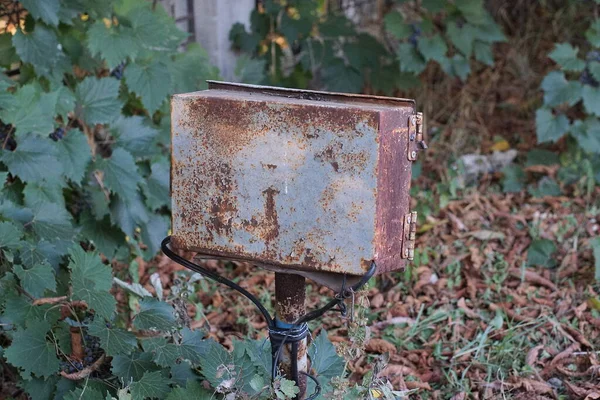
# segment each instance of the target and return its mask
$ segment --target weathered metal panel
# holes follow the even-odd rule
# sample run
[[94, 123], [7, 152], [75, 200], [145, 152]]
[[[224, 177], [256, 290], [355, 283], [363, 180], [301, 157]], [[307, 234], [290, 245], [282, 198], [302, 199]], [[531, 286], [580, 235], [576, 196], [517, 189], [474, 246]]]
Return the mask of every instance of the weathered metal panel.
[[216, 256], [252, 261], [259, 265], [308, 271], [325, 271], [361, 275], [375, 259], [380, 272], [403, 267], [401, 256], [404, 214], [408, 213], [408, 191], [410, 183], [410, 162], [407, 157], [408, 117], [414, 113], [414, 104], [408, 100], [346, 95], [217, 83], [212, 83], [207, 91], [177, 95], [172, 100], [172, 183], [173, 245]]

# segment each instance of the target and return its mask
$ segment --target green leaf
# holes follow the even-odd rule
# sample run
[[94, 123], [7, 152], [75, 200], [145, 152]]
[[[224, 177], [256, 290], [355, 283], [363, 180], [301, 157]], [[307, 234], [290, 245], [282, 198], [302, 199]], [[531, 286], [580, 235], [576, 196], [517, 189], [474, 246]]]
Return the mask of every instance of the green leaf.
[[385, 30], [393, 35], [398, 39], [402, 40], [410, 36], [413, 32], [412, 28], [409, 24], [405, 23], [403, 16], [399, 13], [395, 11], [386, 14], [384, 18]]
[[470, 64], [469, 59], [458, 54], [456, 54], [452, 57], [451, 62], [453, 74], [459, 77], [463, 81], [465, 81], [470, 73], [471, 69], [470, 68]]
[[171, 378], [173, 381], [173, 383], [183, 387], [186, 386], [189, 381], [196, 382], [199, 378], [189, 361], [182, 360], [178, 363], [171, 365], [169, 369]]
[[95, 318], [88, 328], [88, 333], [99, 338], [101, 343], [102, 348], [108, 356], [127, 355], [137, 348], [137, 340], [134, 334], [119, 328], [113, 326], [104, 322], [102, 318]]
[[475, 37], [474, 32], [471, 25], [467, 24], [463, 24], [463, 26], [459, 28], [455, 22], [448, 22], [446, 34], [447, 33], [448, 37], [454, 45], [465, 57], [469, 58], [473, 50], [473, 44]]
[[63, 174], [69, 179], [75, 183], [80, 184], [85, 174], [88, 165], [92, 158], [91, 151], [85, 136], [79, 129], [71, 129], [62, 140], [56, 143], [58, 150], [58, 159], [62, 166]]
[[16, 225], [13, 222], [7, 221], [5, 222], [0, 222], [0, 248], [7, 249], [15, 249], [20, 247], [21, 242], [20, 238], [22, 237], [23, 233], [21, 227]]
[[82, 228], [81, 232], [81, 236], [92, 243], [97, 250], [109, 259], [112, 259], [119, 246], [125, 243], [125, 237], [122, 232], [111, 224], [110, 220], [106, 217], [99, 221], [94, 218], [90, 213], [83, 213], [79, 220]]
[[426, 62], [421, 55], [410, 43], [403, 43], [399, 45], [398, 54], [398, 60], [400, 64], [400, 70], [403, 72], [409, 72], [419, 74], [425, 69], [427, 63]]
[[566, 116], [562, 114], [554, 116], [551, 110], [544, 108], [536, 110], [536, 130], [538, 141], [538, 143], [541, 143], [550, 141], [555, 142], [568, 132], [569, 128], [569, 121]]
[[[174, 58], [173, 62], [168, 64], [172, 78], [173, 90], [176, 93], [184, 93], [199, 90], [207, 87], [205, 80], [210, 79], [216, 80], [220, 79], [218, 69], [211, 64], [208, 53], [197, 43], [191, 43], [187, 45], [186, 52], [178, 53]], [[264, 78], [264, 64], [262, 69]]]
[[600, 122], [597, 118], [590, 116], [584, 121], [578, 120], [574, 121], [571, 131], [572, 136], [576, 139], [581, 148], [590, 153], [600, 153]]
[[29, 223], [38, 237], [52, 243], [57, 241], [67, 241], [71, 240], [75, 233], [72, 226], [72, 219], [70, 214], [61, 206], [51, 203], [38, 203], [32, 208], [33, 214], [33, 219]]
[[335, 60], [324, 67], [322, 73], [322, 78], [327, 89], [334, 92], [340, 92], [359, 93], [363, 86], [363, 77], [359, 72], [350, 66], [346, 66], [343, 60], [335, 58]]
[[168, 343], [166, 338], [162, 337], [143, 339], [142, 344], [144, 351], [153, 355], [153, 360], [158, 366], [167, 367], [175, 363], [180, 355], [179, 349], [177, 345], [172, 343]]
[[174, 310], [172, 306], [164, 302], [151, 298], [145, 298], [140, 301], [140, 312], [136, 315], [133, 323], [135, 328], [141, 330], [158, 330], [169, 331], [175, 327], [176, 320], [174, 314]]
[[117, 376], [123, 379], [126, 384], [135, 381], [139, 381], [146, 371], [158, 371], [160, 368], [153, 363], [151, 354], [147, 353], [134, 352], [129, 355], [118, 355], [114, 357], [111, 364], [112, 366], [112, 373]]
[[338, 355], [334, 346], [329, 340], [326, 331], [322, 330], [310, 347], [308, 353], [311, 363], [311, 368], [314, 369], [318, 377], [323, 377], [327, 379], [342, 375], [345, 363], [342, 357]]
[[27, 328], [18, 330], [14, 336], [11, 346], [5, 350], [5, 357], [8, 362], [14, 366], [22, 369], [25, 375], [33, 374], [39, 377], [50, 377], [59, 371], [59, 361], [56, 355], [54, 346], [46, 340], [46, 334], [50, 329], [50, 325], [47, 321], [33, 320], [28, 322]]
[[556, 261], [553, 256], [556, 250], [556, 245], [551, 241], [547, 239], [537, 239], [533, 240], [528, 250], [527, 259], [527, 266], [536, 266], [553, 267], [556, 265]]
[[503, 169], [503, 180], [502, 178], [503, 191], [506, 193], [514, 193], [519, 192], [523, 189], [523, 185], [526, 177], [525, 173], [521, 167], [517, 165], [509, 165]]
[[[64, 396], [64, 400], [108, 400], [100, 391], [90, 387], [81, 387], [73, 390], [68, 393]], [[113, 399], [110, 396], [109, 399]]]
[[213, 393], [208, 391], [204, 389], [199, 381], [195, 381], [189, 380], [186, 385], [185, 389], [181, 387], [177, 387], [170, 392], [166, 399], [167, 400], [187, 400], [191, 399], [200, 400], [212, 400], [214, 397]]
[[159, 250], [161, 241], [167, 236], [170, 225], [170, 219], [166, 216], [158, 214], [150, 214], [148, 222], [146, 222], [142, 228], [141, 237], [143, 242], [147, 247], [146, 255], [151, 259]]
[[129, 90], [140, 96], [143, 105], [151, 114], [158, 109], [165, 100], [171, 89], [171, 76], [166, 64], [160, 61], [153, 60], [145, 63], [134, 63], [127, 66], [124, 73], [124, 77]]
[[26, 134], [31, 133], [35, 133], [36, 135], [45, 137], [54, 130], [54, 120], [57, 98], [51, 93], [43, 93], [37, 85], [30, 84], [22, 87], [12, 96], [7, 96], [11, 99], [6, 108], [0, 111], [0, 118], [6, 123], [12, 124], [19, 139]]
[[110, 319], [115, 311], [116, 307], [116, 302], [113, 296], [109, 292], [112, 285], [112, 273], [110, 267], [104, 265], [97, 254], [83, 251], [79, 246], [75, 246], [70, 253], [70, 262], [68, 267], [71, 271], [72, 296], [73, 300], [82, 300], [86, 302], [90, 308], [94, 309], [99, 316]]
[[418, 49], [421, 53], [426, 61], [433, 60], [438, 62], [444, 58], [448, 49], [446, 44], [442, 37], [438, 33], [430, 37], [422, 37], [418, 39], [417, 45]]
[[31, 400], [49, 400], [54, 398], [54, 394], [57, 381], [58, 381], [58, 377], [51, 377], [47, 379], [35, 378], [28, 380], [23, 380], [20, 384], [30, 397]]
[[118, 197], [112, 201], [110, 212], [111, 212], [111, 219], [112, 223], [119, 227], [124, 233], [130, 237], [134, 237], [136, 228], [141, 227], [150, 221], [150, 217], [138, 191], [134, 198], [130, 199], [128, 203], [122, 200]]
[[193, 331], [188, 328], [184, 328], [181, 332], [182, 338], [179, 348], [180, 356], [184, 359], [190, 360], [194, 364], [199, 364], [202, 358], [208, 353], [210, 346], [208, 340], [203, 340], [203, 334], [199, 331]]
[[593, 78], [597, 81], [600, 81], [600, 62], [592, 62], [588, 64], [588, 69]]
[[539, 198], [547, 196], [553, 196], [551, 197], [560, 196], [562, 193], [561, 188], [555, 180], [551, 178], [546, 176], [544, 177], [538, 182], [537, 187], [530, 185], [528, 191], [533, 197], [537, 197]]
[[53, 203], [60, 207], [65, 208], [65, 202], [62, 187], [58, 185], [50, 185], [43, 183], [41, 184], [32, 182], [27, 184], [23, 191], [24, 199], [24, 204], [28, 207], [33, 208], [37, 207], [41, 203]]
[[493, 66], [494, 62], [493, 54], [492, 52], [492, 48], [490, 44], [478, 41], [475, 41], [474, 46], [474, 54], [476, 59], [480, 62], [489, 66]]
[[559, 164], [560, 160], [557, 154], [553, 152], [547, 150], [539, 149], [533, 149], [527, 153], [527, 157], [526, 166], [541, 165], [552, 165]]
[[236, 373], [232, 355], [224, 349], [225, 348], [213, 340], [207, 340], [209, 348], [207, 355], [200, 360], [200, 364], [203, 376], [209, 381], [212, 387], [217, 388], [221, 383], [235, 378]]
[[112, 193], [116, 194], [127, 203], [134, 201], [137, 196], [137, 186], [142, 180], [138, 172], [134, 159], [130, 153], [121, 148], [116, 148], [110, 158], [100, 159], [96, 161], [95, 169], [102, 171], [104, 184]]
[[130, 390], [133, 400], [143, 400], [147, 398], [163, 398], [170, 390], [169, 384], [170, 380], [162, 375], [161, 371], [157, 371], [153, 372], [145, 372], [140, 380], [132, 384]]
[[[8, 68], [14, 63], [20, 61], [12, 44], [12, 35], [7, 32], [0, 35], [0, 65]], [[0, 100], [0, 106], [2, 103]]]
[[590, 244], [592, 248], [593, 252], [595, 267], [595, 279], [596, 281], [600, 281], [600, 237], [590, 238]]
[[92, 56], [100, 55], [106, 62], [107, 67], [112, 70], [122, 62], [128, 58], [135, 59], [140, 49], [140, 45], [132, 29], [121, 24], [107, 27], [103, 21], [99, 20], [89, 28], [88, 32], [87, 46]]
[[253, 58], [252, 58], [244, 54], [238, 58], [234, 72], [237, 78], [242, 82], [252, 84], [261, 84], [265, 79], [266, 75], [265, 71], [266, 67], [266, 60]]
[[585, 35], [588, 40], [592, 46], [597, 48], [600, 47], [600, 19], [596, 19], [591, 25], [589, 29], [586, 31]]
[[146, 201], [147, 206], [154, 211], [165, 206], [170, 206], [171, 201], [170, 194], [170, 172], [168, 163], [158, 162], [151, 165], [151, 175], [141, 184]]
[[59, 10], [60, 6], [59, 0], [20, 0], [24, 8], [35, 18], [40, 19], [46, 23], [54, 26], [58, 25], [59, 20], [58, 15]]
[[587, 113], [597, 115], [595, 116], [600, 116], [600, 88], [597, 88], [590, 85], [584, 85], [582, 93], [583, 103]]
[[23, 62], [32, 64], [38, 73], [44, 75], [48, 75], [59, 59], [60, 52], [58, 39], [54, 31], [45, 27], [41, 24], [36, 24], [35, 30], [31, 33], [25, 34], [20, 30], [13, 36], [12, 41], [14, 47], [17, 53]]
[[122, 105], [118, 98], [120, 81], [112, 78], [104, 78], [100, 79], [92, 77], [87, 77], [77, 86], [76, 93], [77, 104], [76, 107], [76, 113], [83, 118], [88, 125], [111, 123], [119, 117]]
[[1, 161], [8, 167], [11, 174], [18, 176], [23, 182], [59, 181], [62, 174], [62, 167], [57, 158], [57, 152], [56, 147], [52, 145], [50, 139], [42, 139], [32, 134], [27, 134], [20, 138], [16, 151], [3, 151], [0, 156]]
[[432, 13], [436, 13], [441, 11], [445, 8], [446, 4], [446, 0], [422, 0], [422, 6], [430, 12]]
[[34, 297], [39, 298], [43, 297], [45, 291], [49, 290], [55, 293], [56, 289], [56, 283], [53, 269], [48, 263], [42, 263], [28, 269], [24, 269], [21, 265], [14, 265], [13, 270], [15, 274], [19, 279], [21, 285], [25, 291]]
[[29, 326], [33, 321], [40, 321], [42, 320], [48, 322], [50, 325], [56, 322], [60, 316], [60, 311], [55, 307], [53, 308], [49, 305], [34, 306], [25, 296], [19, 295], [12, 291], [4, 296], [5, 298], [4, 311], [2, 314], [3, 323], [9, 322], [19, 327]]
[[486, 22], [486, 13], [483, 7], [483, 2], [480, 0], [456, 0], [455, 4], [457, 8], [462, 14], [467, 21], [474, 24], [482, 24]]
[[159, 133], [157, 129], [151, 126], [149, 121], [145, 118], [140, 116], [135, 116], [131, 117], [123, 117], [111, 125], [111, 130], [117, 137], [117, 144], [121, 147], [130, 152], [135, 158], [147, 158], [152, 154], [151, 150], [156, 146], [155, 140]]
[[581, 99], [582, 87], [581, 83], [577, 81], [567, 81], [564, 72], [554, 71], [545, 76], [540, 87], [544, 90], [544, 102], [546, 106], [552, 107], [567, 103], [571, 106], [577, 103]]
[[554, 50], [548, 56], [559, 65], [563, 69], [567, 71], [581, 72], [585, 67], [585, 61], [578, 58], [578, 53], [579, 49], [574, 47], [568, 43], [557, 43]]

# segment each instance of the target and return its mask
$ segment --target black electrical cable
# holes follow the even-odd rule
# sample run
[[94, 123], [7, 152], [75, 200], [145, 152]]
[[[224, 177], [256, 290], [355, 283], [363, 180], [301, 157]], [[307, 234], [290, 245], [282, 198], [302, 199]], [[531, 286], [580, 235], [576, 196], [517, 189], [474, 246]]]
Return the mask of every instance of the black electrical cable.
[[[309, 332], [307, 323], [322, 316], [328, 311], [338, 306], [338, 311], [345, 315], [346, 311], [344, 300], [350, 297], [364, 285], [376, 273], [376, 263], [372, 262], [371, 267], [359, 282], [346, 289], [346, 275], [344, 275], [341, 291], [333, 299], [324, 306], [316, 310], [310, 312], [299, 318], [293, 323], [286, 326], [278, 326], [277, 320], [273, 318], [258, 298], [234, 282], [215, 273], [201, 266], [187, 260], [173, 252], [169, 247], [171, 236], [167, 236], [161, 243], [161, 249], [166, 256], [177, 263], [189, 269], [239, 292], [255, 304], [267, 322], [272, 350], [272, 378], [275, 379], [277, 372], [277, 365], [281, 356], [282, 350], [286, 342], [290, 343], [292, 347], [290, 357], [297, 362], [298, 343], [306, 337]], [[313, 400], [321, 393], [321, 387], [317, 378], [303, 371], [299, 371], [315, 382], [315, 392], [305, 400]], [[292, 378], [298, 384], [298, 370], [296, 362], [292, 362]]]

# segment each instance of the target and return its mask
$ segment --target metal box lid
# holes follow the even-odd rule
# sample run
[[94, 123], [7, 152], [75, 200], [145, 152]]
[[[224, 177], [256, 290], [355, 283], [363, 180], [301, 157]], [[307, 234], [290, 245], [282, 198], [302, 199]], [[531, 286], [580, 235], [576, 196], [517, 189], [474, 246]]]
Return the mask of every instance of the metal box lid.
[[309, 91], [216, 82], [209, 82], [209, 90], [176, 95], [172, 99], [172, 169], [171, 173], [173, 246], [207, 255], [249, 261], [260, 266], [281, 271], [320, 271], [361, 275], [376, 261], [378, 273], [401, 269], [413, 253], [415, 216], [409, 212], [409, 193], [412, 163], [416, 155], [420, 119], [415, 112], [414, 100]]

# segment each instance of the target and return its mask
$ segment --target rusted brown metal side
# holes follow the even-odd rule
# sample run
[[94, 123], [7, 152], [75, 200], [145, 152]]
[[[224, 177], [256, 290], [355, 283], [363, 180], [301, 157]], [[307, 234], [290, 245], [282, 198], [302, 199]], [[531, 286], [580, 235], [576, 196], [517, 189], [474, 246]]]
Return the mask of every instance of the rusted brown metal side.
[[403, 233], [404, 217], [409, 211], [412, 161], [407, 157], [407, 151], [409, 144], [409, 119], [415, 112], [413, 108], [406, 107], [383, 111], [380, 115], [380, 139], [379, 160], [377, 176], [379, 189], [377, 199], [376, 234], [376, 250], [377, 274], [398, 270], [404, 267], [407, 257], [402, 252], [404, 237]]

